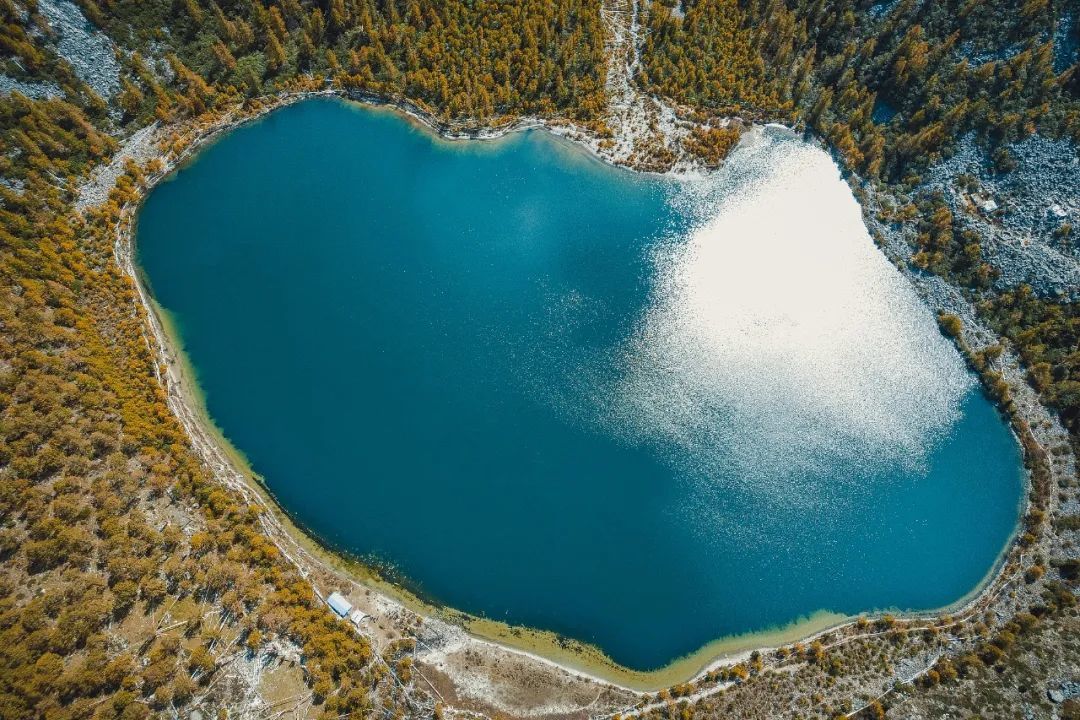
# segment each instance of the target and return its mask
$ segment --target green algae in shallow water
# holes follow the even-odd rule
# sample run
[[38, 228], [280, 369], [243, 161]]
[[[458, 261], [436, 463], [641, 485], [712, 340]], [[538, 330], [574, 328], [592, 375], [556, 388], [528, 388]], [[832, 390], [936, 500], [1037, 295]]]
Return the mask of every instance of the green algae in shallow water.
[[821, 609], [850, 614], [880, 608], [929, 609], [955, 602], [984, 578], [1015, 527], [1021, 490], [1019, 448], [903, 280], [874, 249], [858, 219], [858, 208], [826, 156], [790, 139], [766, 132], [742, 148], [719, 176], [688, 184], [611, 169], [537, 130], [488, 143], [442, 142], [396, 115], [310, 100], [222, 138], [148, 198], [138, 224], [137, 258], [157, 301], [168, 310], [195, 369], [211, 416], [296, 519], [332, 546], [391, 564], [437, 601], [497, 620], [543, 628], [596, 644], [621, 664], [654, 668], [718, 638], [782, 625]]

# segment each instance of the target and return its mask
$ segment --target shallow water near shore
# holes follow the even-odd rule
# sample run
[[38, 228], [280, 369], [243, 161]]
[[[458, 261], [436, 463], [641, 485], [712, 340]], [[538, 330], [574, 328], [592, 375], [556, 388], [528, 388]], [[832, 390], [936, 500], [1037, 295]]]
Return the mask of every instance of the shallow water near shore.
[[658, 667], [719, 637], [773, 628], [822, 609], [848, 614], [883, 608], [932, 609], [957, 601], [984, 579], [1015, 527], [1023, 487], [1018, 446], [903, 278], [872, 245], [850, 192], [826, 154], [780, 132], [764, 131], [745, 141], [722, 172], [696, 181], [675, 181], [613, 169], [539, 130], [487, 142], [445, 142], [390, 112], [316, 99], [289, 107], [228, 135], [151, 193], [138, 219], [136, 258], [156, 301], [167, 310], [199, 380], [209, 414], [295, 519], [331, 546], [390, 565], [438, 602], [498, 620], [551, 630], [597, 645], [619, 663], [641, 669]]

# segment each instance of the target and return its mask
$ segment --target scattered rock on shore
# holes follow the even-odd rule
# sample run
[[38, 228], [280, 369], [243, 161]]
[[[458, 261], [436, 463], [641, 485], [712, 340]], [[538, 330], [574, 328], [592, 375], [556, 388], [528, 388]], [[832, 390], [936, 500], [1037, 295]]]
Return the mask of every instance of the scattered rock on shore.
[[[977, 145], [973, 133], [960, 140], [955, 153], [948, 159], [934, 166], [923, 177], [922, 189], [941, 192], [955, 218], [964, 229], [974, 231], [980, 239], [985, 259], [1000, 272], [996, 284], [999, 289], [1011, 288], [1023, 283], [1030, 285], [1039, 296], [1080, 300], [1080, 247], [1076, 234], [1067, 232], [1069, 226], [1080, 228], [1080, 162], [1070, 140], [1054, 140], [1036, 135], [1010, 146], [1009, 151], [1016, 160], [1016, 168], [1010, 172], [997, 172], [986, 152]], [[957, 181], [964, 176], [971, 178], [966, 184]]]
[[120, 90], [119, 74], [120, 70], [112, 41], [103, 33], [94, 28], [76, 4], [70, 0], [39, 0], [38, 6], [56, 36], [51, 44], [56, 52], [70, 63], [76, 75], [104, 99], [108, 99]]

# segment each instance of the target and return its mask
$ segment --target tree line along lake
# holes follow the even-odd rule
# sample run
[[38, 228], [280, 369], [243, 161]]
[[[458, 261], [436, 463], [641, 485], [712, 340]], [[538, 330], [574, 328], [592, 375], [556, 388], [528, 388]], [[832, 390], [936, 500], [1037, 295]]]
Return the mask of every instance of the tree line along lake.
[[818, 611], [852, 614], [879, 609], [935, 609], [960, 600], [986, 577], [1015, 529], [1024, 486], [1020, 453], [1013, 436], [906, 281], [873, 245], [850, 191], [825, 153], [778, 130], [755, 130], [718, 173], [689, 180], [644, 175], [608, 166], [544, 131], [520, 132], [495, 141], [446, 142], [398, 114], [331, 100], [309, 100], [234, 130], [150, 193], [138, 217], [136, 248], [139, 271], [189, 359], [210, 416], [295, 520], [330, 546], [392, 567], [434, 601], [495, 620], [549, 630], [596, 645], [622, 665], [654, 669], [722, 637], [779, 627]]

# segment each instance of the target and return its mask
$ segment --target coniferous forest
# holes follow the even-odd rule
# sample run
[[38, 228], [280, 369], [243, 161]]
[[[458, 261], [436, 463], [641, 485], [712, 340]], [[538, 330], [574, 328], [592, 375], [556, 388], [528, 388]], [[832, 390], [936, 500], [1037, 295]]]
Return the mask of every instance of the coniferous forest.
[[[291, 644], [303, 655], [296, 693], [308, 693], [320, 718], [443, 716], [416, 697], [407, 637], [379, 651], [325, 610], [311, 583], [265, 534], [265, 509], [220, 484], [198, 458], [168, 405], [135, 286], [115, 260], [116, 233], [157, 167], [130, 162], [100, 206], [75, 207], [81, 189], [135, 131], [155, 123], [174, 130], [173, 158], [194, 138], [183, 129], [258, 112], [281, 94], [331, 89], [411, 104], [441, 123], [472, 129], [532, 116], [606, 136], [618, 130], [607, 125], [609, 46], [602, 0], [76, 0], [85, 18], [108, 37], [119, 71], [116, 91], [104, 94], [57, 51], [59, 36], [39, 0], [0, 0], [0, 135], [0, 719], [187, 717], [187, 706], [221, 689], [216, 678], [233, 655]], [[917, 271], [938, 275], [974, 300], [980, 316], [1021, 357], [1030, 383], [1071, 433], [1074, 453], [1080, 446], [1080, 310], [1074, 298], [1041, 295], [1026, 285], [1001, 289], [978, 236], [919, 183], [968, 134], [1002, 176], [1015, 169], [1014, 144], [1036, 135], [1080, 144], [1080, 6], [1069, 0], [644, 0], [640, 6], [640, 58], [633, 81], [684, 113], [783, 122], [823, 140], [848, 174], [906, 201], [880, 213], [915, 229]], [[1039, 635], [1035, 625], [1076, 615], [1076, 522], [1058, 521], [1055, 530], [1073, 533], [1070, 552], [1041, 559], [1053, 579], [1040, 602], [1005, 632], [986, 636], [983, 651], [934, 673], [941, 684], [963, 673], [990, 687], [1009, 665], [1010, 650]], [[714, 168], [738, 141], [737, 131], [694, 129], [686, 148]], [[700, 709], [671, 702], [662, 717], [741, 717], [740, 709]], [[799, 650], [825, 677], [843, 670], [804, 648]], [[793, 716], [845, 716], [808, 700]], [[1076, 494], [1076, 478], [1068, 488], [1032, 483], [1035, 493]], [[1037, 507], [1024, 519], [1028, 531], [1048, 528]], [[1073, 229], [1062, 225], [1054, 236], [1068, 247]], [[1080, 707], [1064, 703], [1061, 717], [1080, 717]]]

